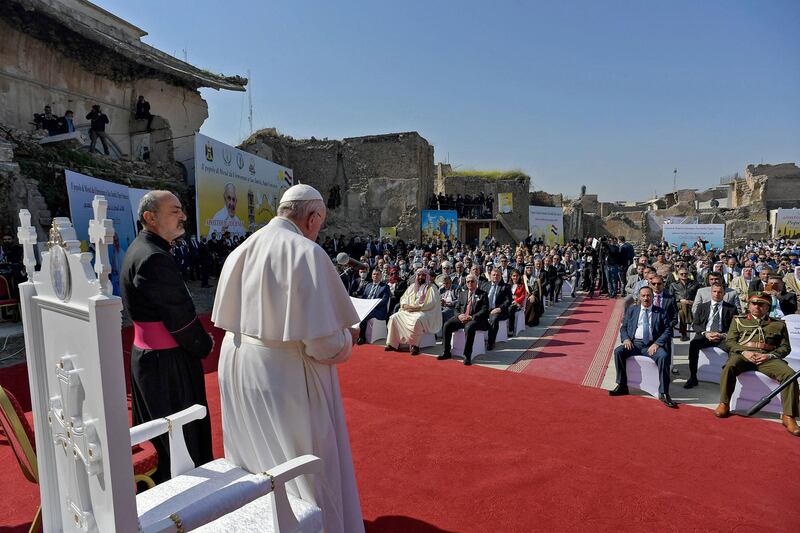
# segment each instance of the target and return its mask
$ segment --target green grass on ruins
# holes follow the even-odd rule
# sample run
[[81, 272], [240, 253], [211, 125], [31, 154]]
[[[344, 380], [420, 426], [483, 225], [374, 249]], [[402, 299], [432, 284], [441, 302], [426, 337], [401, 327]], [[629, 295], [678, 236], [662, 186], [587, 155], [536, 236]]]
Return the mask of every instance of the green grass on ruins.
[[529, 176], [519, 169], [505, 170], [478, 170], [463, 169], [459, 170], [455, 170], [447, 174], [448, 176], [475, 177], [498, 180], [511, 179], [529, 178]]

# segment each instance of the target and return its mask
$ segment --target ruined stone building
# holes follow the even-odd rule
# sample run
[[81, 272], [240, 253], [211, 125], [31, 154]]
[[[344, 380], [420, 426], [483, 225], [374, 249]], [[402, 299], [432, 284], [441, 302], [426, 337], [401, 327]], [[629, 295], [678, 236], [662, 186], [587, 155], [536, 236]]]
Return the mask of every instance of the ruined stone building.
[[[3, 0], [0, 4], [0, 193], [5, 200], [0, 205], [0, 227], [5, 233], [18, 224], [17, 213], [23, 207], [31, 210], [33, 223], [43, 238], [52, 215], [65, 215], [67, 197], [63, 171], [67, 168], [100, 178], [145, 188], [166, 187], [184, 195], [184, 201], [191, 205], [191, 191], [187, 186], [193, 179], [194, 136], [208, 116], [207, 104], [198, 91], [202, 87], [243, 91], [248, 80], [237, 76], [227, 77], [207, 72], [168, 55], [142, 42], [146, 32], [85, 0]], [[62, 116], [67, 109], [74, 111], [75, 133], [64, 134], [69, 138], [62, 141], [41, 146], [45, 133], [34, 129], [34, 113], [41, 113], [48, 104], [56, 116]], [[98, 104], [110, 120], [105, 130], [111, 140], [110, 157], [96, 157], [87, 153], [89, 121], [84, 118], [94, 104]], [[140, 94], [145, 97], [155, 118], [148, 132], [145, 120], [134, 120], [135, 101]], [[147, 162], [140, 162], [146, 146], [150, 156]]]
[[[99, 104], [111, 121], [105, 130], [113, 142], [112, 157], [139, 158], [145, 146], [149, 149], [151, 160], [175, 161], [187, 167], [187, 176], [193, 176], [193, 137], [208, 116], [208, 106], [197, 90], [202, 87], [243, 91], [248, 80], [236, 76], [228, 77], [207, 72], [162, 52], [142, 42], [145, 31], [85, 0], [3, 0], [0, 4], [0, 123], [19, 129], [31, 129], [34, 113], [41, 113], [45, 105], [51, 105], [54, 115], [61, 116], [68, 108], [74, 112], [77, 129], [88, 132], [88, 120], [84, 119], [93, 104]], [[142, 94], [151, 105], [151, 113], [157, 117], [152, 124], [152, 132], [146, 132], [146, 121], [133, 119], [136, 98]]]
[[[530, 177], [520, 172], [489, 174], [476, 172], [472, 175], [469, 171], [453, 172], [451, 165], [439, 164], [437, 168], [437, 179], [435, 192], [456, 197], [457, 195], [474, 197], [482, 193], [493, 198], [492, 217], [487, 219], [459, 219], [459, 234], [462, 241], [471, 243], [478, 239], [482, 228], [488, 228], [490, 234], [502, 242], [517, 242], [525, 239], [529, 232], [529, 204], [531, 206]], [[510, 213], [499, 213], [498, 193], [512, 193], [512, 208]]]
[[398, 238], [419, 239], [420, 214], [434, 188], [434, 147], [416, 132], [397, 133], [348, 138], [341, 140], [296, 139], [280, 135], [273, 129], [265, 129], [254, 134], [241, 145], [241, 149], [293, 169], [294, 181], [311, 185], [320, 191], [327, 201], [334, 197], [322, 235], [334, 233], [379, 235], [379, 227], [396, 226]]
[[623, 235], [630, 241], [657, 242], [661, 237], [661, 221], [688, 219], [703, 224], [725, 224], [725, 238], [727, 243], [732, 244], [747, 239], [768, 238], [771, 234], [769, 215], [770, 211], [780, 208], [800, 207], [800, 170], [794, 162], [774, 165], [748, 165], [742, 177], [723, 179], [720, 185], [703, 191], [684, 189], [644, 202], [640, 202], [629, 205], [622, 202], [600, 202], [596, 195], [588, 194], [565, 204], [565, 233], [568, 239], [589, 235], [600, 236]]

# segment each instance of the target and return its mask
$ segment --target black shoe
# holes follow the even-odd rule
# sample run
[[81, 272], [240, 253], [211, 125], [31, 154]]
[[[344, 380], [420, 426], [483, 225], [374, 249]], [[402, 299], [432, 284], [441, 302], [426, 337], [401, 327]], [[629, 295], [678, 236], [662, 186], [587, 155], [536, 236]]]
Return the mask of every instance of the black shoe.
[[418, 346], [414, 346], [412, 345], [410, 350], [410, 354], [413, 356], [419, 355], [420, 351]]
[[384, 350], [388, 352], [391, 351], [396, 351], [396, 349], [390, 345], [386, 345], [384, 349]]
[[684, 385], [685, 390], [686, 389], [690, 389], [694, 387], [699, 385], [699, 383], [696, 377], [690, 377]]
[[471, 360], [469, 359], [465, 359], [463, 364], [465, 365], [463, 366], [471, 366], [472, 364]]
[[627, 395], [629, 394], [629, 390], [627, 386], [628, 385], [617, 385], [614, 389], [609, 391], [609, 396], [622, 396]]
[[487, 344], [487, 349], [488, 351], [492, 351], [494, 348], [494, 343], [490, 343], [492, 344]]
[[362, 337], [358, 337], [356, 343], [358, 345], [362, 345], [366, 343], [366, 339]]
[[673, 408], [677, 408], [678, 404], [672, 400], [669, 394], [659, 394], [659, 400], [663, 402], [667, 407]]
[[685, 342], [689, 341], [689, 336], [686, 334], [682, 334], [680, 338], [681, 341]]
[[442, 360], [451, 359], [452, 357], [453, 356], [449, 353], [444, 353], [438, 356], [437, 355], [437, 360]]

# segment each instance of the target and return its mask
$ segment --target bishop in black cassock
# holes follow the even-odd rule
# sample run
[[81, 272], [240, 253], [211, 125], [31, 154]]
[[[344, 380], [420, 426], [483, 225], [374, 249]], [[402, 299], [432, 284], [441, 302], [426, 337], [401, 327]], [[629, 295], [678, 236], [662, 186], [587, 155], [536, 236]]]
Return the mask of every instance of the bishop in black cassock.
[[[135, 337], [131, 352], [131, 378], [133, 423], [138, 424], [170, 415], [195, 404], [207, 406], [202, 360], [211, 350], [213, 342], [196, 315], [194, 304], [182, 278], [180, 270], [170, 251], [170, 242], [183, 233], [183, 222], [187, 219], [176, 196], [164, 191], [154, 191], [143, 197], [138, 216], [144, 228], [128, 248], [121, 273], [121, 292], [124, 306], [134, 323]], [[187, 447], [196, 467], [212, 460], [211, 419], [207, 417], [184, 426]], [[170, 479], [169, 443], [167, 434], [152, 440], [158, 452], [159, 466], [154, 479], [158, 482]]]

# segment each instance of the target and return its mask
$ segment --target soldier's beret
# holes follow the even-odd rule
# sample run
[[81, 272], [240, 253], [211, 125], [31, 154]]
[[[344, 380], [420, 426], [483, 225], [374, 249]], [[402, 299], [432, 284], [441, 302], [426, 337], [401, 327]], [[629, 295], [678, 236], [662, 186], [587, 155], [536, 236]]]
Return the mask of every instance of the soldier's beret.
[[771, 304], [772, 302], [771, 296], [759, 291], [758, 291], [748, 293], [748, 303], [758, 303]]

